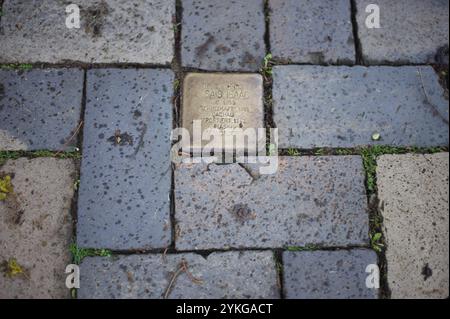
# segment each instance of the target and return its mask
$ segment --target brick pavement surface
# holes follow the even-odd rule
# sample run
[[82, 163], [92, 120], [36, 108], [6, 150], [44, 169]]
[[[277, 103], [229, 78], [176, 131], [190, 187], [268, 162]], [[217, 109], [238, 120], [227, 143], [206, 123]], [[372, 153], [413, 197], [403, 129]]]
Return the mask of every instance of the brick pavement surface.
[[[66, 1], [54, 0], [31, 1], [3, 0], [0, 23], [0, 298], [66, 298], [74, 295], [65, 286], [65, 265], [81, 261], [81, 298], [448, 298], [448, 0], [379, 0], [381, 29], [369, 29], [366, 24], [369, 0], [267, 0], [228, 1], [212, 0], [79, 1], [80, 29], [66, 28]], [[172, 164], [171, 131], [196, 114], [215, 123], [258, 123], [279, 128], [279, 167], [274, 175], [263, 175], [256, 164]], [[367, 288], [368, 265], [380, 265], [380, 289]], [[241, 73], [249, 73], [261, 91], [249, 92]], [[195, 72], [199, 82], [195, 89], [184, 84], [187, 74]], [[242, 115], [252, 102], [259, 113]], [[188, 104], [181, 91], [199, 102]], [[267, 149], [275, 155], [274, 144], [267, 143]], [[196, 109], [211, 110], [202, 116]]]

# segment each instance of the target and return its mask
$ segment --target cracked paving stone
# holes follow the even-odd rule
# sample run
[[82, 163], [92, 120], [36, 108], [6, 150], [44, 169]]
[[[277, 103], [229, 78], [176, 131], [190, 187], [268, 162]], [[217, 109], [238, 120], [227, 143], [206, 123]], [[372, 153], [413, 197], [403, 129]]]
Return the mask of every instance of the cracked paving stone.
[[441, 48], [446, 47], [448, 53], [449, 33], [449, 0], [399, 0], [395, 1], [387, 0], [380, 0], [376, 2], [380, 9], [380, 28], [366, 28], [365, 21], [369, 14], [365, 10], [368, 5], [375, 2], [371, 0], [356, 0], [357, 12], [358, 33], [361, 43], [363, 59], [370, 64], [394, 63], [399, 64], [417, 64], [434, 63], [440, 59], [436, 56]]
[[214, 71], [258, 71], [266, 52], [264, 37], [265, 31], [264, 4], [263, 0], [251, 0], [236, 2], [217, 0], [183, 0], [183, 17], [181, 41], [182, 66]]
[[[65, 285], [65, 268], [71, 261], [71, 256], [68, 248], [72, 238], [72, 223], [71, 206], [74, 193], [74, 184], [77, 178], [75, 163], [69, 159], [41, 158], [31, 159], [21, 158], [16, 160], [10, 160], [0, 167], [0, 179], [10, 175], [13, 188], [13, 192], [7, 193], [6, 199], [0, 202], [0, 299], [21, 298], [70, 298], [69, 292]], [[10, 268], [15, 262], [21, 268], [17, 274], [13, 275]]]
[[92, 63], [139, 63], [167, 65], [172, 61], [174, 54], [174, 36], [172, 20], [175, 13], [175, 1], [145, 0], [130, 0], [126, 1], [116, 0], [79, 0], [75, 2], [80, 7], [80, 29], [70, 29], [66, 27], [66, 7], [71, 2], [56, 0], [42, 0], [35, 2], [24, 0], [5, 0], [3, 6], [3, 13], [1, 19], [1, 27], [0, 42], [2, 46], [0, 53], [0, 63], [16, 63], [30, 62], [65, 63], [69, 61]]
[[80, 190], [78, 208], [78, 244], [83, 247], [118, 249], [146, 249], [167, 247], [170, 243], [170, 202], [169, 197], [171, 185], [170, 134], [172, 127], [172, 85], [174, 76], [171, 70], [140, 69], [95, 69], [87, 72], [87, 94]]
[[403, 155], [385, 155], [378, 158], [377, 176], [378, 192], [387, 246], [386, 256], [388, 267], [388, 284], [394, 299], [413, 298], [449, 298], [449, 153], [440, 153], [430, 155], [409, 154]]
[[[361, 158], [357, 156], [333, 157], [280, 157], [278, 172], [273, 175], [264, 175], [254, 178], [257, 174], [249, 174], [246, 169], [238, 164], [221, 165], [211, 164], [179, 164], [175, 171], [175, 195], [176, 249], [276, 248], [291, 246], [304, 246], [311, 244], [334, 246], [364, 245], [368, 243], [368, 222], [367, 199], [364, 184], [364, 175]], [[250, 164], [249, 170], [254, 169], [258, 164]]]
[[74, 135], [79, 124], [81, 111], [83, 83], [83, 71], [79, 69], [57, 69], [43, 70], [39, 69], [29, 70], [5, 70], [0, 70], [0, 150], [59, 150], [76, 145], [77, 139]]
[[311, 63], [315, 64], [336, 63], [355, 64], [355, 48], [351, 18], [350, 1], [346, 0], [329, 1], [325, 0], [272, 0], [268, 2], [271, 10], [270, 21], [270, 30], [271, 52], [276, 60], [287, 61], [297, 63]]
[[373, 264], [377, 265], [377, 256], [373, 251], [366, 249], [351, 249], [353, 250], [285, 252], [283, 254], [283, 261], [284, 267], [283, 274], [285, 295], [287, 299], [372, 299], [377, 298], [378, 293], [378, 289], [370, 288], [366, 288], [366, 279], [369, 274], [365, 272], [367, 266]]
[[[185, 271], [176, 276], [167, 298], [176, 299], [203, 299], [207, 298], [220, 299], [276, 299], [280, 297], [277, 285], [277, 276], [273, 252], [238, 252], [212, 253], [206, 258], [194, 253], [160, 255], [140, 255], [122, 256], [110, 258], [90, 257], [84, 259], [80, 267], [81, 275], [80, 281], [81, 287], [78, 291], [78, 297], [82, 299], [91, 298], [111, 298], [115, 299], [134, 298], [148, 298], [152, 299], [163, 298], [171, 280], [184, 259], [192, 279]], [[193, 283], [193, 279], [200, 280]]]
[[[449, 117], [448, 101], [445, 97], [437, 75], [431, 67], [425, 66], [417, 67], [413, 66], [397, 67], [382, 66], [378, 67], [316, 66], [276, 66], [274, 70], [273, 99], [274, 121], [279, 130], [279, 148], [350, 147], [370, 145], [415, 146], [423, 147], [438, 146], [447, 146], [449, 141], [448, 121]], [[371, 140], [374, 133], [380, 134], [381, 138], [377, 141]]]

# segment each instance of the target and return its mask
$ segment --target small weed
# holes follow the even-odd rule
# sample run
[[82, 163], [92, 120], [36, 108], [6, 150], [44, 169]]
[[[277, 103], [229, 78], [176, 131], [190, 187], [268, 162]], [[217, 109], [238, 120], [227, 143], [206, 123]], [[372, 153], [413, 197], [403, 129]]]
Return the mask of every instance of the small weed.
[[325, 149], [321, 148], [320, 148], [316, 150], [315, 149], [314, 155], [318, 156], [322, 156], [326, 154], [327, 153]]
[[29, 70], [33, 68], [33, 65], [31, 64], [27, 64], [21, 63], [23, 64], [2, 64], [1, 67], [2, 69], [6, 69], [23, 70]]
[[266, 55], [263, 60], [263, 64], [261, 69], [261, 73], [266, 77], [268, 77], [272, 76], [273, 72], [272, 68], [273, 64], [272, 58], [273, 58], [272, 54], [270, 53]]
[[380, 214], [377, 214], [370, 218], [370, 224], [373, 226], [370, 228], [374, 229], [378, 229], [377, 230], [381, 229], [383, 220]]
[[82, 260], [86, 257], [93, 257], [97, 256], [104, 257], [109, 257], [112, 255], [111, 251], [110, 251], [106, 249], [92, 249], [80, 248], [74, 243], [72, 243], [69, 248], [73, 258], [73, 262], [76, 264], [80, 264]]
[[347, 149], [341, 148], [343, 149], [336, 149], [335, 152], [337, 155], [350, 155], [354, 154], [354, 151], [350, 150], [352, 149]]
[[277, 260], [276, 265], [276, 269], [278, 273], [282, 273], [283, 269], [283, 265], [279, 262]]
[[445, 148], [441, 147], [426, 148], [414, 147], [398, 147], [379, 145], [374, 146], [370, 146], [361, 148], [357, 152], [362, 156], [364, 168], [366, 173], [366, 177], [367, 189], [370, 195], [377, 191], [376, 180], [376, 170], [377, 166], [376, 161], [379, 156], [389, 154], [404, 154], [409, 153], [430, 154], [445, 151]]
[[372, 249], [373, 249], [377, 252], [380, 253], [383, 251], [384, 245], [382, 242], [382, 233], [376, 233], [372, 235], [370, 235], [370, 241]]
[[310, 251], [317, 250], [319, 247], [313, 244], [308, 244], [305, 246], [289, 246], [285, 248], [287, 249], [285, 250], [294, 252], [301, 251]]
[[180, 23], [174, 23], [173, 25], [173, 29], [174, 33], [177, 33], [179, 30], [179, 26], [182, 24]]
[[287, 155], [290, 156], [297, 156], [301, 155], [300, 151], [290, 148], [292, 149], [288, 149], [287, 151]]
[[273, 156], [277, 155], [277, 148], [275, 144], [271, 143], [270, 143], [267, 148], [267, 154], [268, 152], [269, 156]]
[[180, 81], [179, 79], [175, 79], [173, 84], [174, 90], [174, 91], [178, 91], [178, 90], [180, 87]]

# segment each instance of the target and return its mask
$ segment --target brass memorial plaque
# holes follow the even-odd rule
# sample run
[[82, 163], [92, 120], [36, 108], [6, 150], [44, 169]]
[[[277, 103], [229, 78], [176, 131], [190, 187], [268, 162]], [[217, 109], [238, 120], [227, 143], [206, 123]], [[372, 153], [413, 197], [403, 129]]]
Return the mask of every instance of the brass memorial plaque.
[[[190, 151], [199, 152], [205, 145], [212, 146], [217, 150], [221, 149], [227, 152], [234, 151], [244, 151], [254, 152], [257, 147], [251, 138], [246, 138], [244, 143], [243, 139], [236, 138], [233, 145], [227, 144], [227, 137], [245, 132], [245, 136], [250, 136], [253, 128], [258, 140], [258, 129], [264, 128], [263, 101], [263, 83], [262, 76], [258, 74], [230, 74], [216, 73], [212, 74], [198, 73], [190, 73], [184, 78], [182, 104], [182, 124], [190, 133], [192, 146]], [[206, 129], [217, 129], [216, 132], [221, 132], [223, 139], [212, 138], [207, 134], [203, 134]], [[198, 127], [200, 123], [203, 141], [195, 140], [194, 127]], [[193, 125], [196, 120], [196, 126]]]

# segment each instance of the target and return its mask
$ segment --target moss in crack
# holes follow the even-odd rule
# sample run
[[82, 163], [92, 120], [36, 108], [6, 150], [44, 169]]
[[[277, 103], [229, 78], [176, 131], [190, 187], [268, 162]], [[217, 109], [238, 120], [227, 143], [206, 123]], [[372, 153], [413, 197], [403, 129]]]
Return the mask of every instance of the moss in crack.
[[69, 248], [70, 252], [71, 252], [72, 256], [73, 263], [78, 264], [80, 264], [83, 259], [87, 257], [93, 257], [97, 256], [104, 257], [111, 257], [113, 253], [109, 250], [105, 249], [98, 249], [82, 248], [78, 247], [75, 243], [72, 243]]
[[14, 63], [10, 64], [1, 64], [1, 69], [12, 70], [29, 70], [33, 68], [33, 65], [31, 64], [25, 63], [17, 64]]
[[61, 159], [73, 159], [77, 160], [81, 159], [81, 154], [78, 150], [74, 151], [58, 152], [46, 150], [41, 150], [37, 151], [0, 151], [0, 167], [8, 160], [14, 160], [22, 157], [29, 158], [51, 157]]
[[320, 249], [320, 247], [316, 245], [312, 244], [308, 244], [304, 246], [287, 246], [285, 249], [288, 251], [294, 252], [303, 251], [314, 251]]

